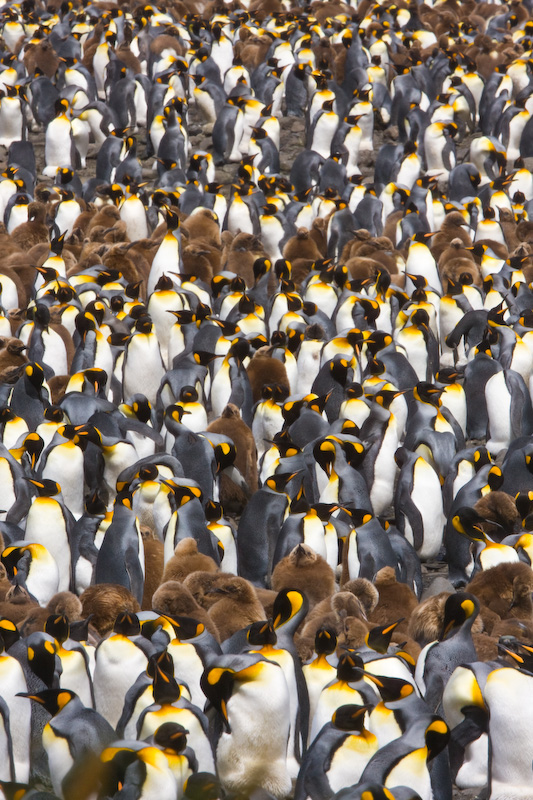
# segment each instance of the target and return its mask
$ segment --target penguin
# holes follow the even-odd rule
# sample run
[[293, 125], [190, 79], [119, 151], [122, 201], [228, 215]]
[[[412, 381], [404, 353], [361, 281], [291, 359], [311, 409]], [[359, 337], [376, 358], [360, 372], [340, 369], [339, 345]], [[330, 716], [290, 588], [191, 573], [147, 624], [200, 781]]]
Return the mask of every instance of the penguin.
[[117, 493], [113, 509], [113, 519], [105, 534], [95, 565], [94, 579], [95, 583], [114, 583], [123, 586], [131, 592], [138, 602], [142, 602], [144, 587], [144, 550], [138, 520], [131, 508], [131, 497], [127, 492]]
[[472, 626], [480, 610], [479, 602], [475, 596], [464, 592], [449, 595], [444, 606], [444, 616], [439, 640], [426, 645], [418, 658], [415, 674], [415, 680], [430, 710], [438, 713], [441, 706], [444, 688], [455, 668], [464, 662], [474, 662], [477, 657], [471, 634]]
[[30, 594], [40, 605], [45, 606], [51, 598], [58, 590], [60, 577], [57, 563], [49, 551], [39, 543], [33, 543], [25, 541], [15, 541], [2, 551], [0, 557], [7, 571], [9, 577]]
[[102, 640], [96, 649], [93, 679], [96, 711], [115, 729], [123, 709], [126, 694], [132, 682], [132, 675], [136, 676], [145, 670], [153, 648], [148, 640], [140, 635], [140, 624], [136, 615], [128, 612], [119, 612], [116, 616], [114, 631], [108, 638]]
[[378, 750], [378, 738], [364, 727], [365, 714], [371, 707], [353, 704], [339, 706], [332, 716], [332, 720], [324, 726], [315, 738], [307, 752], [300, 771], [295, 792], [295, 800], [302, 798], [314, 798], [321, 800], [325, 797], [332, 797], [331, 793], [358, 782], [367, 764]]
[[43, 745], [47, 755], [54, 792], [64, 798], [74, 798], [79, 796], [80, 786], [85, 784], [90, 786], [94, 779], [90, 772], [94, 769], [94, 759], [115, 739], [115, 732], [109, 723], [93, 709], [84, 707], [78, 696], [72, 691], [65, 689], [49, 689], [33, 694], [22, 694], [31, 700], [42, 705], [52, 717], [43, 730]]
[[70, 109], [68, 101], [60, 98], [56, 103], [55, 109], [56, 117], [47, 125], [45, 140], [45, 165], [43, 174], [49, 177], [55, 177], [58, 167], [67, 167], [77, 169], [79, 156], [73, 138], [71, 121], [68, 115]]
[[[218, 776], [223, 789], [228, 792], [248, 794], [257, 789], [261, 789], [282, 798], [291, 791], [291, 781], [287, 768], [287, 742], [289, 734], [289, 717], [286, 712], [289, 705], [289, 690], [280, 666], [258, 655], [242, 654], [215, 657], [202, 676], [202, 689], [217, 712], [221, 729], [215, 741], [215, 748]], [[270, 758], [264, 759], [264, 753], [268, 751]]]
[[67, 506], [62, 502], [61, 494], [61, 487], [55, 481], [44, 479], [40, 481], [29, 479], [30, 484], [36, 489], [38, 495], [34, 500], [29, 510], [26, 520], [25, 536], [28, 540], [45, 547], [55, 561], [59, 571], [59, 591], [68, 591], [72, 585], [71, 551], [70, 542], [74, 523], [74, 519]]
[[396, 522], [399, 530], [414, 547], [421, 561], [436, 558], [442, 545], [445, 521], [440, 480], [433, 467], [422, 457], [402, 447], [395, 454], [395, 459], [400, 469], [395, 492], [394, 503]]
[[[28, 689], [22, 666], [14, 656], [7, 653], [5, 645], [10, 644], [8, 631], [4, 631], [0, 643], [1, 650], [0, 657], [0, 674], [3, 686], [2, 691], [3, 706], [2, 715], [3, 724], [2, 737], [2, 748], [7, 756], [1, 775], [3, 780], [28, 783], [30, 775], [30, 745], [31, 711], [29, 705], [21, 696]], [[4, 713], [7, 707], [8, 714]], [[4, 623], [10, 624], [5, 619]]]

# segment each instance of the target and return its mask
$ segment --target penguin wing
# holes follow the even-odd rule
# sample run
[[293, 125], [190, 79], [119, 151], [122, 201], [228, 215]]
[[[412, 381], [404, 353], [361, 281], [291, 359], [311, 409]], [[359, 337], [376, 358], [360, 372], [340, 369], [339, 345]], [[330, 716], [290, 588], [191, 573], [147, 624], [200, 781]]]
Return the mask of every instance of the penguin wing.
[[[309, 797], [313, 800], [323, 800], [332, 796], [332, 790], [327, 775], [335, 751], [342, 743], [345, 736], [339, 736], [340, 732], [333, 727], [332, 723], [327, 723], [312, 743], [303, 760], [295, 791], [294, 800], [305, 800]], [[338, 742], [333, 741], [338, 738]]]
[[137, 599], [141, 603], [144, 591], [144, 576], [140, 561], [138, 549], [133, 545], [127, 547], [124, 558], [124, 565], [130, 581], [130, 591]]
[[[400, 492], [399, 502], [397, 503], [396, 510], [400, 510], [409, 521], [412, 530], [414, 547], [417, 551], [422, 547], [424, 530], [422, 517], [421, 513], [412, 499], [411, 494], [413, 487], [413, 480], [411, 473], [409, 486], [405, 486], [403, 491]], [[400, 515], [398, 518], [398, 528], [404, 535], [405, 529], [405, 521]]]

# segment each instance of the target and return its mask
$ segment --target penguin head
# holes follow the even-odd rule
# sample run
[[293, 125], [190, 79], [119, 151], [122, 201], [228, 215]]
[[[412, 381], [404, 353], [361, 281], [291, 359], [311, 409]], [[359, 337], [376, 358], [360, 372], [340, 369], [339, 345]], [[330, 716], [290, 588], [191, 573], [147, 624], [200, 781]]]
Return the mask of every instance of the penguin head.
[[338, 680], [346, 683], [357, 682], [367, 676], [364, 670], [364, 664], [360, 656], [355, 653], [355, 651], [343, 652], [339, 657], [337, 668], [337, 678]]
[[464, 592], [458, 592], [449, 596], [446, 601], [444, 608], [444, 614], [441, 631], [439, 637], [439, 641], [444, 640], [458, 631], [464, 623], [470, 620], [473, 622], [479, 613], [480, 607], [478, 599], [474, 595]]
[[316, 654], [325, 656], [330, 655], [335, 652], [337, 645], [337, 634], [334, 628], [327, 626], [323, 626], [315, 633], [315, 640], [314, 649]]
[[27, 478], [26, 479], [34, 488], [39, 497], [53, 497], [61, 493], [61, 488], [58, 483], [49, 479], [43, 479], [39, 480]]
[[413, 395], [414, 399], [420, 402], [429, 404], [437, 408], [440, 406], [440, 400], [443, 390], [435, 385], [425, 381], [416, 384], [413, 390]]
[[272, 620], [267, 620], [260, 622], [253, 622], [247, 632], [247, 639], [250, 644], [257, 647], [263, 647], [266, 645], [274, 646], [277, 642], [277, 637]]
[[345, 704], [337, 708], [332, 717], [332, 722], [335, 727], [342, 731], [362, 733], [364, 727], [364, 722], [365, 714], [374, 707], [369, 704], [362, 705], [350, 704]]
[[47, 689], [33, 694], [25, 693], [20, 693], [16, 696], [26, 697], [44, 707], [52, 717], [56, 716], [67, 704], [78, 696], [72, 691], [64, 689]]
[[222, 795], [222, 790], [219, 782], [216, 776], [211, 773], [203, 772], [196, 772], [188, 777], [183, 786], [184, 792], [184, 796], [189, 800], [218, 800]]
[[157, 728], [153, 735], [153, 742], [165, 751], [178, 754], [182, 753], [185, 749], [187, 745], [187, 738], [188, 730], [178, 723], [174, 722], [167, 722]]
[[309, 602], [305, 596], [299, 590], [287, 588], [280, 591], [275, 598], [272, 611], [273, 619], [273, 626], [275, 630], [279, 628], [297, 617], [302, 619], [306, 616], [309, 606]]
[[381, 654], [385, 654], [389, 647], [394, 631], [399, 624], [405, 620], [402, 618], [393, 623], [372, 628], [365, 637], [365, 642], [368, 647]]
[[0, 618], [0, 642], [2, 650], [8, 651], [10, 647], [18, 641], [21, 637], [17, 627], [12, 621], [6, 618]]
[[52, 614], [46, 619], [44, 626], [44, 631], [55, 639], [61, 644], [69, 638], [70, 632], [70, 626], [68, 618], [62, 614]]
[[58, 645], [55, 639], [49, 635], [43, 632], [35, 632], [26, 638], [28, 663], [32, 672], [40, 678], [45, 683], [48, 688], [52, 688], [57, 679], [57, 675], [60, 670], [60, 663], [57, 655]]
[[132, 612], [126, 611], [122, 611], [117, 616], [113, 628], [115, 634], [126, 637], [137, 636], [141, 634], [141, 628], [138, 616]]

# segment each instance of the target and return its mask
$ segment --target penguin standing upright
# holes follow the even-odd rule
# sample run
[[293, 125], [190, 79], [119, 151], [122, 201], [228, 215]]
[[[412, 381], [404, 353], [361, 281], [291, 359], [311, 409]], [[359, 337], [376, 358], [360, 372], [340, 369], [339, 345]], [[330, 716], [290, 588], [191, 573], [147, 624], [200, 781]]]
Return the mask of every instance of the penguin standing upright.
[[[202, 688], [208, 699], [221, 717], [221, 729], [215, 747], [218, 776], [224, 789], [229, 792], [247, 795], [257, 789], [261, 789], [281, 799], [291, 791], [291, 781], [287, 768], [287, 743], [289, 732], [289, 692], [283, 672], [280, 666], [257, 655], [242, 654], [215, 657], [202, 676]], [[264, 757], [267, 751], [270, 757]]]
[[137, 518], [131, 508], [131, 498], [127, 492], [117, 494], [115, 501], [112, 521], [106, 532], [101, 546], [99, 550], [95, 567], [94, 580], [96, 584], [103, 583], [114, 583], [123, 586], [129, 590], [140, 604], [142, 600], [144, 591], [144, 550]]

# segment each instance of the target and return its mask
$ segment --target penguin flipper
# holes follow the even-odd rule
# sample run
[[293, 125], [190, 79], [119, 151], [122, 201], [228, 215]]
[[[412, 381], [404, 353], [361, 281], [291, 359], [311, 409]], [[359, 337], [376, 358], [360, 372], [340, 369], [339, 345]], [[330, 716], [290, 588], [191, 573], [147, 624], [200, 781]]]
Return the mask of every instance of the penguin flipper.
[[[408, 519], [411, 526], [413, 537], [413, 546], [417, 552], [422, 547], [424, 530], [422, 516], [418, 508], [414, 503], [410, 495], [404, 494], [401, 499], [401, 510], [405, 517]], [[400, 532], [404, 533], [404, 529]]]

